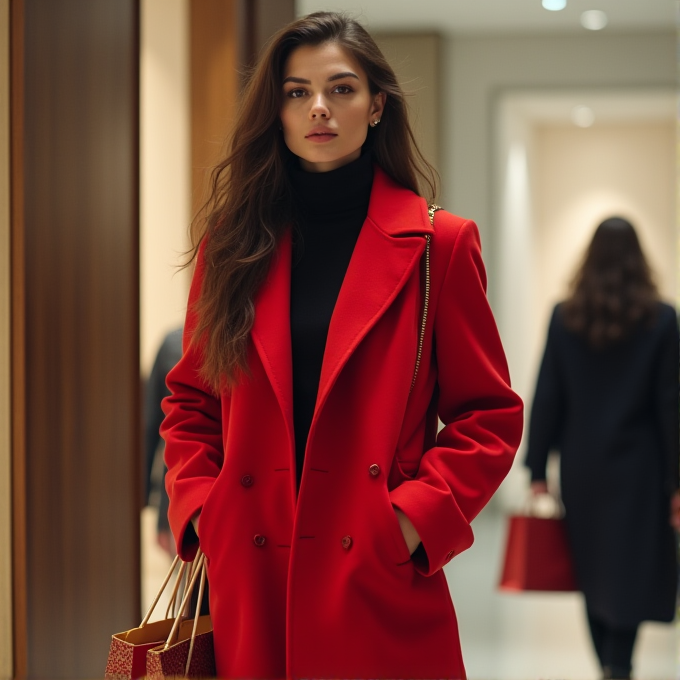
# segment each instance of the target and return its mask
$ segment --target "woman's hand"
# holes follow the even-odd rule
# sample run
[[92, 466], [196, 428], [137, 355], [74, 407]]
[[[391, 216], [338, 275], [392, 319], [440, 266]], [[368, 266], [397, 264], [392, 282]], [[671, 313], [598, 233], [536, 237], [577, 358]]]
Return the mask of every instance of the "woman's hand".
[[402, 533], [410, 554], [412, 555], [418, 547], [421, 542], [421, 539], [414, 526], [406, 515], [399, 509], [395, 507], [394, 510], [400, 525]]
[[194, 528], [196, 535], [199, 536], [199, 526], [200, 512], [199, 510], [190, 520]]
[[680, 532], [680, 491], [676, 491], [671, 499], [670, 518], [670, 522], [674, 529]]
[[548, 486], [546, 480], [539, 480], [531, 482], [531, 492], [532, 496], [536, 496], [544, 494], [548, 494]]

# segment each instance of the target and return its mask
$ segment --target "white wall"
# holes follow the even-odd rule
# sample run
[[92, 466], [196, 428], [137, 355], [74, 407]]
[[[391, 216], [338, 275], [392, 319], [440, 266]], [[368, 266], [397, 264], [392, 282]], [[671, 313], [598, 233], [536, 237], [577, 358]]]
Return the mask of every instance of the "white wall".
[[540, 125], [536, 131], [537, 162], [536, 171], [536, 220], [540, 268], [538, 273], [545, 296], [552, 302], [563, 296], [570, 277], [598, 222], [607, 217], [618, 214], [629, 218], [636, 227], [644, 249], [655, 271], [662, 292], [667, 300], [673, 301], [676, 291], [675, 223], [675, 123], [672, 108], [667, 121], [608, 124], [583, 129], [570, 125]]
[[163, 337], [169, 331], [183, 323], [188, 289], [188, 270], [178, 271], [177, 267], [189, 245], [188, 228], [190, 221], [190, 169], [189, 30], [188, 0], [141, 0], [140, 143], [140, 222], [141, 368], [143, 374], [148, 374]]
[[9, 52], [9, 0], [0, 0], [0, 547], [0, 645], [0, 678], [10, 678], [13, 674], [12, 579], [11, 482], [11, 442], [10, 319], [10, 171], [9, 136], [10, 103], [9, 94], [10, 75]]

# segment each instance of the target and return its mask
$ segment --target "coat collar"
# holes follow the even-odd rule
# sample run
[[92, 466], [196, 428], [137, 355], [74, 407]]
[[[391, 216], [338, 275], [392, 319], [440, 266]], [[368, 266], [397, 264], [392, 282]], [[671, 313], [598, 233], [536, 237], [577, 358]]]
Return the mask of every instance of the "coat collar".
[[[356, 348], [394, 300], [420, 260], [425, 246], [424, 235], [433, 233], [424, 200], [396, 183], [376, 165], [367, 217], [357, 240], [331, 319], [323, 361], [316, 409], [310, 432], [310, 438], [318, 416], [337, 377]], [[291, 236], [289, 230], [282, 240], [267, 277], [255, 300], [255, 319], [252, 331], [253, 342], [275, 393], [288, 429], [292, 467], [294, 463], [292, 351], [291, 345], [290, 322]]]
[[354, 249], [331, 319], [323, 361], [315, 417], [321, 409], [335, 380], [355, 349], [393, 301], [420, 260], [425, 246], [424, 235], [433, 233], [424, 200], [396, 183], [376, 165], [374, 180], [367, 216]]
[[424, 199], [398, 184], [378, 166], [374, 164], [374, 179], [367, 217], [372, 222], [387, 235], [395, 237], [418, 234], [423, 235], [435, 233], [429, 221], [427, 205]]

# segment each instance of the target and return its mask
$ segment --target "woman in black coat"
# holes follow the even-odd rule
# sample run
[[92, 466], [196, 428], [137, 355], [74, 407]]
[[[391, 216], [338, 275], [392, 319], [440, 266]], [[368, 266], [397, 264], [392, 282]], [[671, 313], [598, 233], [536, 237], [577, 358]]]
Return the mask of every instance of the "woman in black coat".
[[647, 620], [671, 622], [675, 613], [677, 569], [674, 525], [677, 529], [680, 501], [678, 494], [678, 326], [674, 309], [660, 301], [633, 226], [621, 218], [609, 218], [598, 227], [574, 282], [571, 297], [554, 308], [532, 409], [526, 465], [530, 468], [533, 493], [546, 492], [546, 463], [550, 450], [559, 450], [561, 491], [578, 584], [584, 595], [590, 632], [605, 678], [630, 678], [633, 647], [640, 622]]

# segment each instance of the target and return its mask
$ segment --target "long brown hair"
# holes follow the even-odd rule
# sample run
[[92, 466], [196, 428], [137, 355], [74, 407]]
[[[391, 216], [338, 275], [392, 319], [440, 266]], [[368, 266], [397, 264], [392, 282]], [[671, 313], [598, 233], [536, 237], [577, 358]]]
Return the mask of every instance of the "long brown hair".
[[287, 159], [291, 157], [282, 137], [279, 116], [283, 93], [283, 71], [290, 53], [299, 46], [335, 42], [355, 58], [367, 74], [372, 95], [383, 91], [387, 96], [381, 124], [375, 128], [369, 127], [366, 145], [370, 145], [375, 162], [399, 184], [420, 194], [419, 182], [425, 184], [428, 199], [434, 199], [437, 187], [437, 174], [419, 151], [409, 124], [404, 94], [392, 69], [367, 31], [354, 19], [340, 13], [318, 12], [295, 21], [275, 34], [265, 49], [245, 88], [231, 136], [228, 155], [212, 172], [210, 197], [192, 225], [192, 261], [201, 250], [204, 261], [202, 287], [192, 310], [197, 319], [192, 342], [200, 340], [202, 356], [201, 376], [216, 392], [224, 378], [230, 386], [237, 381], [239, 373], [247, 373], [248, 338], [254, 319], [254, 298], [267, 273], [279, 240], [294, 218], [294, 208], [286, 167]]
[[573, 280], [571, 294], [562, 306], [563, 319], [567, 328], [585, 337], [590, 345], [597, 349], [606, 348], [626, 338], [639, 326], [652, 319], [658, 307], [659, 295], [652, 277], [651, 270], [642, 250], [635, 230], [631, 223], [621, 217], [612, 217], [603, 221], [597, 228], [580, 267]]

